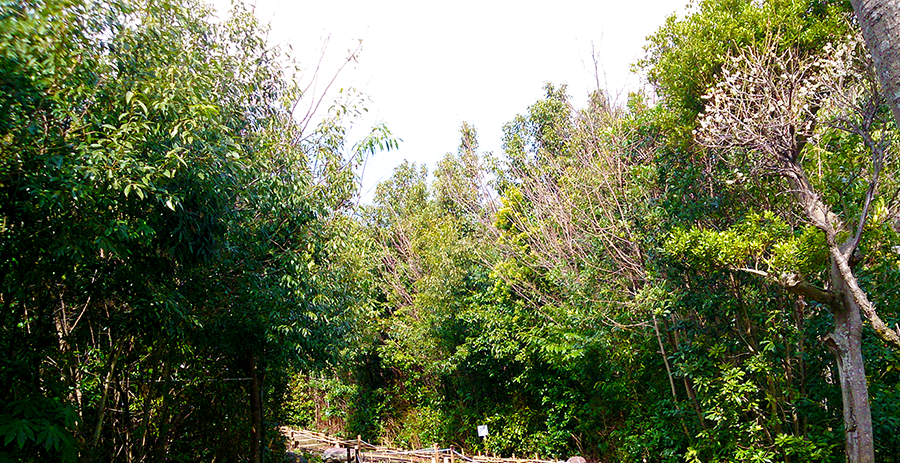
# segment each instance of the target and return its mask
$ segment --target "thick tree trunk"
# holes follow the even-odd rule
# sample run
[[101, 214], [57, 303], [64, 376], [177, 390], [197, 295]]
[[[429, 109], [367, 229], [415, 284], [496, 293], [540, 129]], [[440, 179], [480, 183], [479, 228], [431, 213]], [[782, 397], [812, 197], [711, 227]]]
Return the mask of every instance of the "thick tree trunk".
[[835, 328], [833, 333], [826, 337], [826, 343], [836, 357], [843, 402], [843, 415], [845, 428], [846, 454], [848, 463], [874, 463], [874, 442], [870, 407], [862, 353], [862, 323], [861, 312], [865, 311], [875, 325], [882, 324], [867, 296], [859, 286], [847, 260], [853, 246], [852, 239], [843, 246], [836, 244], [838, 232], [844, 228], [842, 223], [821, 200], [810, 184], [800, 164], [788, 163], [783, 172], [807, 218], [826, 235], [830, 258], [829, 279], [832, 287], [826, 291], [816, 288], [808, 288], [801, 292], [796, 285], [788, 289], [829, 306], [835, 318]]
[[[872, 425], [861, 347], [861, 311], [865, 312], [879, 337], [896, 346], [900, 345], [900, 334], [889, 329], [878, 316], [868, 299], [859, 287], [846, 258], [847, 254], [832, 244], [831, 249], [832, 260], [831, 279], [834, 289], [840, 296], [841, 308], [833, 310], [835, 317], [835, 332], [827, 339], [837, 359], [844, 405], [844, 422], [846, 430], [846, 454], [850, 463], [874, 462], [874, 449]], [[900, 0], [851, 0], [869, 52], [872, 56], [877, 75], [896, 122], [900, 127]]]
[[825, 341], [836, 357], [843, 402], [843, 413], [847, 461], [851, 463], [874, 463], [874, 447], [872, 423], [867, 386], [862, 353], [862, 323], [860, 309], [832, 258], [832, 283], [841, 296], [840, 304], [834, 304], [832, 310], [835, 320], [835, 330]]
[[900, 3], [896, 0], [850, 0], [861, 27], [864, 40], [873, 59], [878, 77], [896, 121], [900, 126]]

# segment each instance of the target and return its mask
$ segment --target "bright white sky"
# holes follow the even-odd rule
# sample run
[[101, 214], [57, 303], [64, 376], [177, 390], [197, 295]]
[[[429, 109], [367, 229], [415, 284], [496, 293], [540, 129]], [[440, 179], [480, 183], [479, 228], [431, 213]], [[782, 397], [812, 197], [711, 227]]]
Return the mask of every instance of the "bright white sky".
[[[502, 126], [542, 97], [543, 83], [568, 84], [573, 101], [579, 106], [596, 86], [591, 52], [594, 47], [601, 67], [600, 85], [624, 102], [628, 91], [642, 87], [643, 77], [630, 73], [631, 64], [642, 56], [645, 39], [663, 24], [666, 17], [675, 13], [682, 15], [688, 0], [579, 1], [575, 0], [526, 1], [460, 0], [448, 1], [362, 0], [249, 0], [262, 22], [271, 24], [270, 44], [290, 45], [304, 68], [314, 68], [324, 38], [330, 36], [324, 75], [331, 75], [339, 62], [360, 38], [364, 42], [359, 62], [344, 71], [337, 86], [353, 86], [370, 96], [368, 125], [382, 121], [403, 141], [399, 150], [378, 154], [368, 162], [363, 179], [363, 201], [370, 200], [375, 184], [391, 175], [393, 168], [406, 159], [432, 167], [448, 152], [455, 152], [459, 144], [459, 125], [466, 120], [477, 128], [481, 152], [502, 152]], [[230, 0], [212, 0], [219, 11], [230, 9]]]

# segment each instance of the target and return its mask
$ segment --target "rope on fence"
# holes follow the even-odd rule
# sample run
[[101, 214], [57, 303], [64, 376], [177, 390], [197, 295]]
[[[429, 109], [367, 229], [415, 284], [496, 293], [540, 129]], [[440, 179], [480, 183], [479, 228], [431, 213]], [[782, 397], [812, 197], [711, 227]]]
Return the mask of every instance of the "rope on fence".
[[451, 450], [454, 454], [467, 461], [473, 463], [479, 463], [478, 461], [467, 456], [461, 453], [451, 449]]

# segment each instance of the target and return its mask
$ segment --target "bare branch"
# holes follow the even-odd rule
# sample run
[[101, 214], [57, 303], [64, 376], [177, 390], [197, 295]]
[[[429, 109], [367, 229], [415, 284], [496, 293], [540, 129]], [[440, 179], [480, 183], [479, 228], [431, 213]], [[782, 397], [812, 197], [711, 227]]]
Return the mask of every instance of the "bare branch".
[[[777, 173], [787, 181], [791, 192], [807, 220], [825, 233], [832, 262], [829, 276], [835, 291], [827, 291], [810, 284], [795, 274], [782, 275], [774, 281], [794, 293], [827, 304], [835, 310], [859, 310], [868, 318], [879, 337], [892, 346], [900, 348], [900, 333], [889, 328], [880, 318], [852, 271], [849, 259], [861, 240], [881, 176], [886, 156], [887, 140], [883, 137], [877, 142], [873, 136], [879, 96], [873, 84], [871, 65], [863, 53], [858, 37], [852, 37], [839, 47], [826, 49], [821, 55], [803, 58], [793, 51], [776, 54], [773, 44], [763, 51], [747, 51], [733, 58], [723, 69], [723, 81], [709, 92], [706, 111], [702, 116], [695, 136], [702, 145], [724, 151], [745, 150], [757, 166]], [[807, 141], [815, 139], [818, 122], [828, 115], [819, 114], [825, 109], [834, 117], [826, 124], [860, 135], [870, 152], [868, 185], [862, 201], [860, 214], [853, 235], [842, 244], [836, 243], [839, 232], [847, 229], [846, 225], [824, 202], [807, 177], [799, 152]], [[770, 278], [766, 272], [741, 269]]]

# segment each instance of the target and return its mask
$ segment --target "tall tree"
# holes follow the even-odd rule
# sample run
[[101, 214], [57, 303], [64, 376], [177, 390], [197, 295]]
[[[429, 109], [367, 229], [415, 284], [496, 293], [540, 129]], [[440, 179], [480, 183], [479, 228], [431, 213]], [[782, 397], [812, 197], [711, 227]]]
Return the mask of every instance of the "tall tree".
[[[877, 335], [890, 344], [900, 348], [900, 336], [882, 320], [867, 294], [860, 286], [856, 268], [863, 258], [861, 247], [867, 228], [884, 226], [884, 217], [874, 224], [871, 211], [879, 189], [896, 190], [895, 177], [889, 167], [892, 160], [889, 134], [895, 129], [884, 119], [886, 114], [858, 40], [850, 39], [833, 48], [826, 45], [826, 56], [803, 56], [792, 47], [780, 52], [774, 42], [759, 49], [752, 47], [742, 50], [723, 66], [721, 82], [709, 92], [707, 105], [696, 132], [700, 143], [736, 160], [732, 165], [750, 175], [775, 174], [785, 181], [785, 191], [793, 196], [794, 205], [811, 225], [822, 233], [828, 257], [827, 276], [824, 286], [814, 285], [806, 275], [777, 265], [777, 260], [769, 260], [766, 270], [754, 266], [742, 270], [762, 275], [791, 292], [828, 307], [834, 316], [835, 329], [825, 340], [836, 356], [843, 402], [847, 458], [853, 462], [874, 462], [874, 441], [867, 383], [862, 354], [862, 315], [869, 319]], [[866, 186], [860, 195], [843, 194], [843, 207], [838, 211], [817, 188], [806, 171], [811, 158], [823, 162], [834, 162], [852, 155], [854, 149], [864, 149], [868, 155], [852, 163], [859, 169], [854, 175]], [[862, 146], [835, 146], [827, 142], [839, 128], [857, 137]], [[814, 155], [809, 152], [808, 144], [817, 137], [825, 137]], [[890, 209], [894, 208], [890, 196], [880, 199]], [[850, 200], [859, 202], [848, 208]]]
[[[710, 238], [693, 241], [693, 254], [757, 275], [834, 313], [835, 329], [826, 342], [834, 351], [843, 396], [847, 454], [851, 461], [872, 461], [874, 442], [862, 354], [864, 343], [861, 314], [870, 320], [876, 333], [890, 344], [897, 344], [898, 334], [879, 318], [893, 315], [888, 306], [879, 314], [864, 288], [868, 252], [878, 253], [892, 209], [896, 180], [890, 165], [892, 136], [897, 127], [884, 118], [888, 114], [851, 30], [847, 30], [847, 12], [837, 4], [811, 2], [807, 5], [774, 1], [758, 3], [736, 2], [702, 2], [699, 14], [666, 26], [666, 42], [656, 37], [653, 76], [660, 85], [665, 104], [676, 110], [675, 129], [669, 131], [681, 141], [676, 162], [696, 167], [702, 175], [694, 178], [712, 194], [736, 190], [744, 204], [731, 208], [733, 216], [719, 223], [708, 216], [695, 219], [700, 229], [687, 234]], [[672, 72], [693, 60], [682, 51], [704, 47], [709, 30], [719, 30], [720, 53], [700, 71]], [[790, 224], [792, 231], [779, 241], [752, 233], [761, 210]], [[729, 26], [735, 16], [746, 18], [734, 30]], [[722, 202], [709, 212], [720, 213]], [[696, 141], [709, 150], [697, 150]], [[796, 224], [797, 215], [806, 221]], [[702, 198], [703, 190], [693, 189]]]
[[382, 127], [351, 147], [345, 129], [361, 109], [354, 100], [340, 101], [316, 124], [296, 120], [292, 109], [303, 96], [278, 49], [269, 48], [253, 14], [238, 4], [227, 21], [212, 21], [209, 8], [193, 0], [143, 1], [46, 1], [6, 2], [0, 8], [0, 344], [6, 354], [0, 370], [0, 453], [20, 458], [148, 461], [168, 458], [259, 461], [274, 439], [262, 442], [271, 423], [265, 409], [276, 405], [289, 369], [326, 354], [331, 330], [343, 330], [342, 314], [348, 305], [338, 285], [341, 269], [334, 258], [340, 223], [356, 192], [351, 168], [365, 152], [396, 143]]

